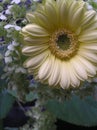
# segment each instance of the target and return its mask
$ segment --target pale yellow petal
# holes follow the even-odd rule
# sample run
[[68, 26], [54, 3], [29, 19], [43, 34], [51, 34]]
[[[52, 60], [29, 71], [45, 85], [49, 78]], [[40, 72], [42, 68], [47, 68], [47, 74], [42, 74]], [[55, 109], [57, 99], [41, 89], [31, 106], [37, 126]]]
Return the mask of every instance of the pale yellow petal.
[[65, 27], [67, 30], [69, 27], [68, 17], [69, 15], [69, 10], [71, 9], [71, 5], [76, 2], [72, 1], [74, 0], [57, 0], [57, 4], [59, 12], [59, 20], [60, 18], [59, 25], [62, 29], [63, 28]]
[[90, 62], [85, 58], [81, 56], [77, 56], [81, 63], [82, 65], [83, 63], [83, 68], [84, 66], [87, 72], [88, 72], [88, 76], [92, 77], [93, 76], [96, 74], [97, 68], [97, 67]]
[[52, 72], [50, 76], [48, 82], [49, 80], [49, 85], [52, 85], [50, 86], [54, 85], [55, 86], [59, 83], [60, 79], [60, 69], [61, 65], [60, 60], [57, 59], [56, 58], [52, 67]]
[[29, 59], [24, 62], [24, 67], [27, 68], [34, 67], [41, 63], [42, 62], [49, 56], [50, 52], [48, 51], [46, 51], [42, 53], [38, 55], [37, 55], [34, 57], [29, 58]]
[[56, 6], [57, 6], [55, 1], [53, 2], [48, 2], [45, 4], [45, 8], [47, 19], [48, 17], [49, 22], [52, 26], [53, 28], [51, 29], [55, 30], [58, 29], [59, 25], [59, 19]]
[[37, 23], [37, 19], [35, 17], [35, 13], [29, 12], [31, 13], [27, 13], [26, 16], [26, 17], [30, 24], [31, 23]]
[[34, 56], [43, 52], [44, 50], [45, 52], [48, 48], [48, 46], [46, 45], [42, 46], [44, 45], [40, 45], [38, 46], [27, 46], [23, 47], [22, 52], [24, 54], [28, 56]]
[[84, 29], [89, 28], [91, 27], [89, 26], [93, 23], [95, 23], [93, 22], [97, 20], [95, 20], [96, 12], [93, 10], [88, 10], [90, 11], [86, 11], [84, 16], [82, 20], [82, 25], [81, 23], [82, 29], [86, 30]]
[[[38, 21], [36, 23], [41, 26], [45, 28], [47, 31], [48, 32], [50, 33], [54, 31], [55, 29], [54, 25], [55, 25], [57, 21], [56, 19], [57, 17], [56, 7], [55, 2], [54, 0], [52, 1], [54, 2], [48, 1], [45, 2], [45, 6], [39, 6], [37, 10], [38, 11], [35, 11], [34, 15], [35, 13], [35, 19]], [[54, 17], [55, 17], [56, 22], [52, 22], [54, 21]], [[51, 9], [51, 10], [48, 9], [52, 8]], [[54, 15], [53, 17], [51, 16]], [[47, 13], [46, 11], [47, 9]], [[52, 14], [51, 12], [52, 10]], [[51, 15], [48, 15], [49, 14]]]
[[46, 32], [51, 32], [51, 28], [53, 28], [52, 23], [50, 24], [48, 17], [46, 15], [45, 10], [43, 6], [38, 6], [38, 7], [37, 11], [36, 11], [32, 13], [27, 13], [26, 17], [29, 22], [29, 23], [33, 23], [34, 25], [34, 23], [46, 29], [48, 31]]
[[76, 1], [72, 1], [72, 4], [68, 5], [70, 6], [70, 9], [68, 11], [68, 20], [70, 21], [71, 20], [73, 15], [74, 15], [74, 13], [78, 8], [78, 3]]
[[36, 12], [35, 14], [36, 20], [37, 18], [38, 25], [42, 26], [44, 28], [50, 33], [54, 31], [55, 29], [52, 24], [51, 22], [50, 24], [48, 17], [46, 15], [46, 13], [45, 15], [42, 11], [42, 13], [40, 12]]
[[87, 3], [82, 0], [78, 0], [79, 7], [80, 6], [82, 6], [86, 8], [87, 11], [87, 7], [84, 6], [88, 6], [85, 4]]
[[46, 60], [41, 66], [38, 73], [39, 77], [39, 79], [45, 81], [46, 79], [47, 81], [50, 75], [51, 75], [53, 66], [55, 59], [55, 57], [51, 55], [52, 56], [49, 56]]
[[59, 24], [58, 23], [59, 18], [58, 20], [58, 16], [57, 11], [58, 13], [56, 6], [56, 2], [53, 0], [54, 1], [49, 0], [51, 1], [46, 1], [45, 4], [44, 8], [40, 8], [35, 12], [35, 16], [38, 22], [37, 24], [38, 24], [43, 27], [50, 33], [55, 31], [56, 29], [57, 26], [57, 29]]
[[78, 40], [81, 42], [86, 42], [91, 41], [92, 42], [97, 41], [97, 30], [92, 30], [94, 31], [91, 31], [80, 34]]
[[[70, 9], [69, 6], [70, 8], [70, 6], [67, 0], [62, 2], [62, 0], [59, 2], [60, 1], [57, 2], [59, 10], [59, 14], [60, 18], [59, 17], [60, 21], [60, 27], [63, 27], [68, 28], [68, 10]], [[68, 9], [68, 8], [69, 8], [69, 9]]]
[[92, 22], [94, 17], [95, 17], [96, 13], [94, 10], [89, 10], [85, 12], [85, 15], [82, 21], [82, 25], [84, 26], [88, 26], [85, 24], [89, 24], [89, 22]]
[[32, 46], [43, 44], [43, 45], [47, 45], [49, 40], [49, 38], [45, 37], [35, 38], [37, 37], [33, 38], [29, 37], [31, 36], [25, 36], [24, 39], [24, 44], [28, 45], [29, 47], [29, 45]]
[[80, 24], [84, 15], [84, 7], [83, 6], [79, 6], [79, 3], [75, 1], [73, 1], [73, 3], [71, 5], [69, 10], [67, 11], [69, 12], [68, 15], [68, 19], [69, 25], [71, 30], [74, 31], [78, 29], [79, 29]]
[[[70, 13], [69, 19], [69, 23], [71, 27], [74, 31], [78, 30], [83, 17], [84, 13], [84, 9], [85, 8], [81, 7], [79, 8], [72, 14]], [[72, 19], [72, 20], [71, 21], [71, 19]]]
[[86, 80], [88, 77], [87, 78], [87, 73], [85, 69], [80, 63], [79, 59], [76, 57], [74, 57], [74, 58], [70, 60], [70, 63], [73, 67], [75, 71], [75, 75], [76, 75], [78, 79], [82, 80]]
[[66, 64], [66, 62], [62, 62], [61, 65], [60, 72], [61, 76], [60, 85], [63, 89], [66, 89], [70, 87], [70, 76], [68, 72], [67, 62]]
[[22, 34], [23, 33], [28, 36], [40, 38], [38, 37], [49, 37], [49, 35], [45, 29], [40, 26], [36, 24], [30, 24], [26, 25], [22, 30]]
[[83, 27], [81, 31], [85, 33], [86, 32], [87, 33], [88, 32], [97, 30], [97, 21], [96, 21], [92, 23], [88, 26], [88, 27], [84, 29], [83, 30]]
[[84, 49], [80, 49], [78, 53], [79, 55], [84, 57], [90, 61], [95, 62], [93, 63], [97, 63], [97, 54], [93, 53], [93, 51], [91, 51]]
[[80, 85], [80, 81], [75, 74], [76, 73], [74, 69], [70, 63], [68, 61], [68, 66], [67, 64], [68, 68], [68, 72], [70, 76], [70, 80], [71, 86], [76, 87], [78, 87]]
[[97, 53], [97, 43], [81, 43], [80, 47], [83, 49], [89, 50], [94, 52]]
[[56, 0], [56, 2], [60, 9], [61, 5], [62, 7], [63, 2], [66, 2], [62, 0]]

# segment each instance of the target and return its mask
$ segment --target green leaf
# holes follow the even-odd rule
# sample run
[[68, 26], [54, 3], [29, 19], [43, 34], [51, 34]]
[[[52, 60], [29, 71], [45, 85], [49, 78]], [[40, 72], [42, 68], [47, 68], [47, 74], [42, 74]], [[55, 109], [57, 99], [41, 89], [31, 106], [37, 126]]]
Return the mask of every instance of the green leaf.
[[30, 92], [30, 93], [26, 95], [26, 101], [29, 102], [35, 100], [38, 96], [38, 95], [32, 92]]
[[1, 119], [5, 118], [8, 113], [12, 107], [13, 103], [14, 103], [15, 99], [14, 97], [7, 93], [1, 93], [0, 96], [0, 119]]
[[96, 126], [97, 124], [97, 103], [93, 98], [89, 96], [84, 99], [80, 99], [80, 97], [76, 96], [72, 96], [72, 98], [67, 100], [62, 103], [57, 101], [58, 100], [49, 100], [47, 104], [46, 105], [48, 110], [54, 114], [55, 114], [56, 117], [65, 121], [76, 125], [87, 126]]
[[8, 93], [12, 96], [17, 99], [18, 98], [18, 94], [16, 90], [8, 90]]
[[0, 120], [0, 130], [4, 130], [3, 127], [3, 120]]
[[3, 11], [3, 7], [1, 5], [0, 8], [0, 12]]

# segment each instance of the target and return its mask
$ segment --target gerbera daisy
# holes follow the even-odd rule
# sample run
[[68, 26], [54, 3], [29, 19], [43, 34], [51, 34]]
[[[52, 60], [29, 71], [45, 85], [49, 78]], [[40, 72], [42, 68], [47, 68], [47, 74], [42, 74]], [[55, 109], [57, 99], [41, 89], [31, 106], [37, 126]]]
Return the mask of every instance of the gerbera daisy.
[[81, 0], [78, 1], [74, 0], [46, 0], [45, 3], [41, 4], [37, 9], [35, 12], [27, 14], [27, 18], [29, 22], [29, 24], [22, 28], [21, 34], [23, 35], [24, 42], [24, 46], [22, 50], [23, 54], [24, 54], [30, 57], [25, 61], [24, 66], [29, 69], [28, 70], [30, 74], [31, 72], [35, 77], [37, 79], [43, 83], [47, 83], [48, 85], [57, 87], [57, 86], [61, 87], [65, 89], [72, 87], [77, 87], [79, 86], [81, 81], [83, 81], [87, 80], [91, 77], [93, 77], [96, 75], [97, 65], [97, 15], [95, 11], [91, 10], [87, 10], [86, 3]]

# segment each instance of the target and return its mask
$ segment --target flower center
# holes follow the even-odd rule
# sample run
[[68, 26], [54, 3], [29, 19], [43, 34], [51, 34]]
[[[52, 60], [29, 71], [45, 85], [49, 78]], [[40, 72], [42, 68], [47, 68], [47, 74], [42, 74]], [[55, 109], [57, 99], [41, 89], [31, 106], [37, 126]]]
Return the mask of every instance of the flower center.
[[74, 56], [78, 50], [79, 45], [78, 47], [78, 41], [76, 36], [71, 32], [64, 29], [62, 30], [57, 31], [54, 33], [53, 34], [50, 39], [49, 46], [52, 53], [57, 57], [63, 60], [67, 60]]
[[70, 39], [67, 34], [62, 34], [58, 36], [58, 40], [56, 42], [60, 49], [65, 50], [67, 50], [69, 48], [70, 44]]

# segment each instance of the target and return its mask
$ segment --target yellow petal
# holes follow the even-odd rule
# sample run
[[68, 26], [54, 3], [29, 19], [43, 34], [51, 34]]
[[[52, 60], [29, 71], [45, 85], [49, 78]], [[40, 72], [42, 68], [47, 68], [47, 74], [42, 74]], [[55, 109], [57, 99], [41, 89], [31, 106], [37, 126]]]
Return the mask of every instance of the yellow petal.
[[81, 24], [83, 29], [86, 30], [84, 29], [89, 28], [91, 23], [93, 23], [96, 15], [96, 12], [92, 10], [88, 10], [90, 11], [86, 11], [84, 16], [82, 20], [82, 24]]
[[48, 17], [47, 18], [46, 14], [43, 13], [45, 12], [36, 12], [35, 15], [36, 18], [38, 23], [36, 23], [46, 29], [49, 33], [53, 32], [53, 26], [51, 22], [50, 24]]
[[90, 61], [96, 63], [97, 63], [97, 54], [93, 53], [93, 51], [91, 51], [84, 49], [80, 49], [78, 53], [79, 55], [84, 57]]
[[82, 0], [78, 0], [79, 7], [80, 6], [82, 6], [86, 8], [87, 11], [87, 7], [84, 6], [86, 6], [86, 2], [85, 2]]
[[[82, 20], [84, 13], [84, 9], [85, 8], [81, 7], [79, 8], [72, 14], [70, 13], [69, 19], [69, 23], [71, 27], [72, 27], [74, 31], [78, 29], [79, 29], [80, 24]], [[72, 20], [71, 21], [71, 19], [72, 19]]]
[[67, 67], [68, 69], [67, 64], [66, 62], [62, 62], [61, 65], [60, 72], [61, 76], [60, 85], [63, 89], [65, 89], [69, 88], [70, 84], [70, 76], [68, 72], [68, 71]]
[[59, 11], [59, 14], [60, 18], [59, 16], [60, 22], [60, 27], [63, 27], [68, 28], [68, 10], [69, 6], [68, 5], [68, 1], [67, 0], [65, 1], [61, 2], [63, 1], [58, 2], [60, 1], [57, 2]]
[[81, 56], [77, 56], [81, 63], [82, 65], [83, 63], [83, 68], [84, 66], [87, 72], [88, 72], [88, 76], [90, 76], [91, 77], [95, 75], [97, 70], [97, 66], [96, 68], [95, 65], [94, 65], [85, 58]]
[[76, 57], [74, 57], [74, 58], [70, 60], [70, 62], [74, 69], [75, 73], [75, 75], [76, 75], [78, 79], [82, 80], [86, 80], [88, 78], [87, 75], [85, 68], [85, 67], [82, 66], [78, 58]]
[[33, 46], [43, 44], [43, 45], [47, 45], [49, 40], [49, 38], [45, 37], [35, 38], [37, 37], [34, 38], [30, 38], [32, 37], [25, 36], [24, 39], [24, 44], [28, 45], [32, 45]]
[[91, 41], [92, 42], [97, 41], [97, 30], [92, 30], [94, 31], [91, 31], [80, 34], [78, 40], [81, 42], [86, 42]]
[[45, 52], [48, 47], [47, 45], [42, 46], [44, 45], [40, 45], [38, 46], [27, 46], [23, 47], [22, 52], [24, 54], [30, 56], [34, 56], [43, 52], [44, 50]]
[[29, 59], [24, 62], [24, 67], [27, 68], [34, 67], [41, 63], [42, 62], [48, 57], [50, 52], [48, 51], [46, 51], [42, 53], [38, 55], [37, 55], [34, 57], [29, 58]]
[[89, 26], [81, 31], [85, 33], [86, 31], [86, 33], [92, 31], [97, 30], [97, 21], [92, 22], [94, 23], [89, 24]]
[[37, 23], [37, 21], [35, 17], [35, 13], [28, 13], [27, 12], [26, 17], [30, 24], [31, 23]]
[[44, 81], [47, 80], [52, 72], [52, 69], [51, 69], [54, 63], [55, 58], [53, 56], [49, 56], [51, 57], [48, 57], [44, 63], [42, 65], [39, 70], [38, 76], [39, 74], [39, 79]]
[[59, 8], [64, 4], [62, 3], [66, 1], [61, 0], [57, 0], [56, 2]]
[[73, 4], [71, 3], [75, 2], [73, 0], [67, 1], [69, 0], [58, 0], [56, 1], [58, 10], [59, 20], [59, 26], [60, 28], [64, 28], [68, 29], [68, 16], [69, 10], [71, 7], [69, 6]]
[[81, 43], [80, 47], [83, 49], [89, 50], [94, 52], [97, 53], [97, 43]]
[[43, 37], [48, 37], [49, 35], [45, 29], [38, 25], [34, 24], [30, 24], [26, 25], [22, 30], [22, 34], [23, 33], [27, 35], [30, 35], [32, 37], [38, 37], [36, 38]]
[[60, 61], [61, 60], [55, 59], [54, 64], [52, 67], [52, 71], [50, 76], [49, 79], [49, 85], [52, 85], [50, 86], [54, 85], [55, 86], [59, 83], [60, 79], [60, 68], [61, 66]]
[[57, 20], [59, 20], [56, 6], [56, 2], [55, 1], [53, 2], [47, 2], [45, 5], [45, 7], [46, 15], [48, 19], [50, 24], [52, 25], [53, 29], [54, 30], [58, 29], [59, 25], [59, 21]]
[[[82, 19], [84, 14], [84, 7], [83, 6], [79, 6], [79, 3], [75, 1], [72, 1], [72, 4], [70, 5], [70, 9], [68, 10], [69, 14], [68, 15], [69, 24], [70, 24], [70, 26], [72, 26], [72, 27], [75, 26], [75, 29], [77, 25], [76, 24], [80, 25], [80, 23]], [[73, 25], [72, 25], [73, 24]]]
[[68, 66], [67, 64], [68, 68], [68, 72], [70, 76], [70, 80], [71, 86], [76, 87], [78, 87], [80, 85], [80, 81], [75, 74], [76, 72], [75, 73], [74, 69], [70, 63], [68, 61]]

